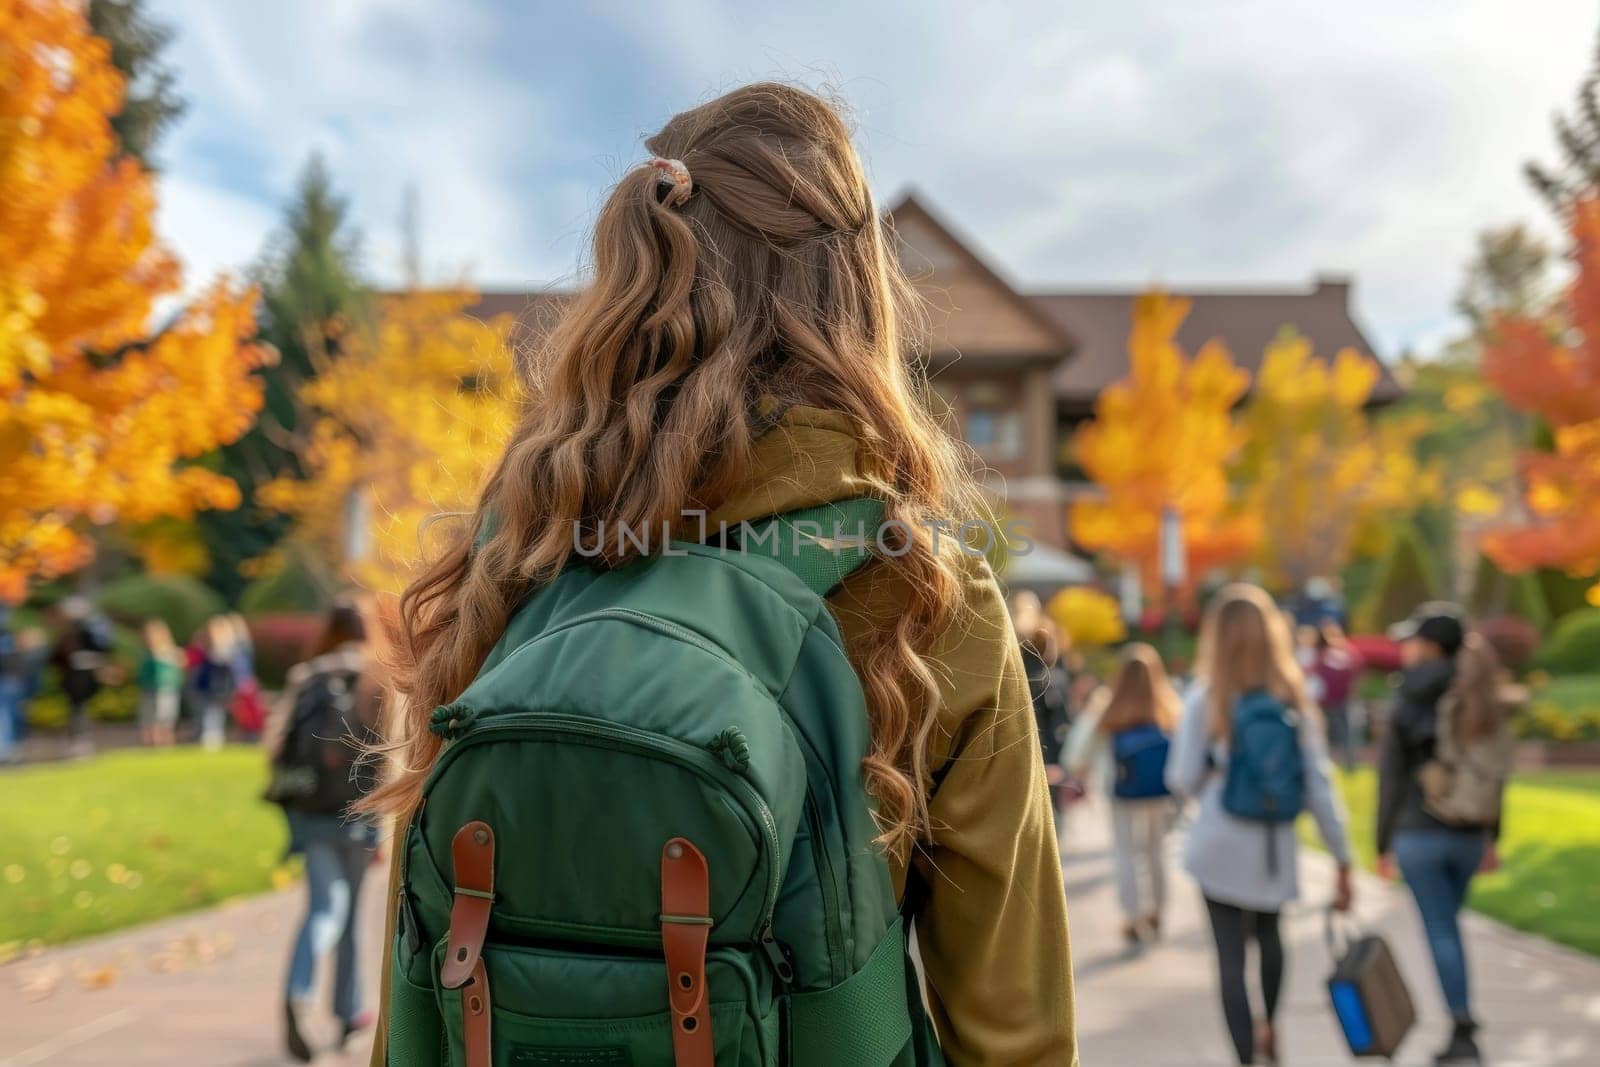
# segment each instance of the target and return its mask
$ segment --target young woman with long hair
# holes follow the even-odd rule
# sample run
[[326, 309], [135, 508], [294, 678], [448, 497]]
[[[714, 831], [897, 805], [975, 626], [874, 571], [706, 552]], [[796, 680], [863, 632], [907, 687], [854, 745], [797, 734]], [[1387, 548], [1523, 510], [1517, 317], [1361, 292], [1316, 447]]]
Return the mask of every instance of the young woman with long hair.
[[867, 697], [871, 750], [861, 768], [861, 787], [872, 797], [897, 886], [911, 898], [932, 1018], [950, 1063], [1075, 1064], [1071, 978], [1060, 867], [1026, 681], [1001, 594], [986, 564], [954, 541], [951, 525], [982, 513], [963, 455], [931, 415], [912, 360], [911, 295], [844, 122], [824, 99], [784, 84], [752, 84], [676, 116], [645, 143], [656, 158], [624, 175], [601, 206], [593, 237], [593, 277], [528, 363], [528, 390], [515, 428], [474, 509], [400, 600], [393, 768], [368, 810], [406, 818], [442, 746], [428, 716], [467, 687], [519, 604], [570, 566], [619, 567], [640, 551], [613, 531], [673, 528], [682, 536], [862, 495], [879, 498], [902, 543], [844, 580], [828, 599]]
[[[1262, 822], [1238, 818], [1223, 807], [1236, 709], [1243, 696], [1266, 693], [1294, 718], [1302, 759], [1304, 786], [1303, 807], [1313, 815], [1321, 836], [1338, 866], [1335, 908], [1348, 909], [1352, 895], [1346, 813], [1333, 785], [1321, 717], [1307, 693], [1287, 619], [1263, 589], [1243, 583], [1224, 587], [1209, 604], [1201, 628], [1195, 682], [1186, 695], [1182, 719], [1169, 756], [1166, 780], [1174, 793], [1199, 798], [1198, 811], [1184, 848], [1184, 864], [1202, 888], [1218, 953], [1221, 999], [1228, 1030], [1240, 1064], [1276, 1060], [1274, 1020], [1285, 971], [1278, 916], [1284, 906], [1299, 896], [1297, 841], [1292, 822]], [[1258, 945], [1263, 1019], [1254, 1024], [1245, 982], [1246, 941], [1254, 939]]]
[[[1134, 643], [1123, 650], [1119, 669], [1109, 688], [1103, 690], [1071, 729], [1062, 762], [1072, 778], [1097, 777], [1110, 797], [1114, 860], [1119, 901], [1124, 915], [1124, 938], [1132, 945], [1159, 936], [1167, 884], [1164, 842], [1173, 814], [1170, 796], [1121, 797], [1116, 793], [1117, 762], [1114, 754], [1119, 736], [1139, 744], [1147, 739], [1132, 732], [1139, 731], [1152, 741], [1171, 736], [1178, 723], [1181, 703], [1157, 651], [1148, 644]], [[1131, 753], [1125, 762], [1139, 758]]]
[[1476, 1034], [1479, 1025], [1472, 1012], [1465, 949], [1457, 920], [1476, 872], [1497, 863], [1493, 848], [1499, 827], [1499, 790], [1474, 818], [1453, 818], [1430, 803], [1425, 779], [1448, 744], [1457, 755], [1470, 746], [1474, 773], [1497, 778], [1500, 786], [1509, 772], [1510, 749], [1505, 707], [1498, 698], [1499, 665], [1493, 649], [1481, 635], [1466, 633], [1454, 605], [1426, 604], [1394, 633], [1401, 640], [1402, 664], [1398, 698], [1380, 749], [1377, 836], [1380, 872], [1392, 877], [1397, 866], [1415, 900], [1453, 1026], [1447, 1043], [1435, 1059], [1438, 1064], [1480, 1063]]

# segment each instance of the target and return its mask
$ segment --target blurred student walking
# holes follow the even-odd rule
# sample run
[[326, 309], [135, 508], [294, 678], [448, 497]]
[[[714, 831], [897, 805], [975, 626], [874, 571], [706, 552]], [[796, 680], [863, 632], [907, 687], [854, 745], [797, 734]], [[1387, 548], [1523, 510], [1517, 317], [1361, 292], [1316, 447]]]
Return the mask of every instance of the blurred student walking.
[[220, 749], [226, 740], [227, 726], [239, 682], [234, 629], [226, 616], [216, 615], [208, 621], [198, 641], [199, 655], [190, 682], [199, 714], [201, 743], [209, 750]]
[[1443, 994], [1454, 1022], [1450, 1040], [1434, 1061], [1439, 1065], [1481, 1062], [1475, 1034], [1479, 1026], [1471, 1012], [1466, 957], [1457, 919], [1476, 871], [1496, 865], [1492, 843], [1498, 832], [1504, 786], [1510, 770], [1512, 744], [1506, 711], [1497, 697], [1498, 665], [1491, 647], [1477, 634], [1466, 634], [1453, 604], [1425, 604], [1393, 634], [1401, 641], [1403, 669], [1398, 700], [1380, 753], [1377, 839], [1381, 873], [1393, 877], [1396, 860], [1418, 907]]
[[[1320, 715], [1308, 697], [1287, 621], [1263, 589], [1238, 583], [1220, 590], [1209, 606], [1201, 630], [1195, 683], [1190, 687], [1167, 765], [1166, 781], [1174, 793], [1199, 798], [1199, 809], [1186, 843], [1183, 862], [1203, 891], [1217, 949], [1223, 1014], [1240, 1064], [1276, 1061], [1275, 1019], [1285, 971], [1278, 917], [1284, 905], [1298, 898], [1298, 859], [1293, 816], [1308, 808], [1339, 870], [1334, 908], [1347, 910], [1351, 902], [1350, 857], [1344, 809], [1333, 788]], [[1254, 1023], [1245, 981], [1246, 941], [1254, 939], [1258, 945], [1263, 1019]]]
[[1072, 726], [1062, 761], [1071, 778], [1097, 777], [1110, 797], [1114, 860], [1118, 894], [1124, 917], [1123, 937], [1132, 947], [1159, 936], [1167, 886], [1164, 840], [1172, 821], [1172, 800], [1163, 779], [1171, 735], [1179, 719], [1180, 702], [1154, 647], [1140, 643], [1124, 649], [1121, 667], [1109, 689], [1098, 690], [1093, 702]]
[[1029, 590], [1020, 590], [1009, 597], [1009, 607], [1013, 628], [1017, 636], [1035, 718], [1035, 723], [1048, 782], [1052, 789], [1052, 801], [1058, 838], [1064, 817], [1065, 798], [1060, 795], [1065, 776], [1061, 766], [1061, 754], [1071, 722], [1071, 680], [1064, 663], [1065, 637], [1044, 610], [1038, 596]]
[[184, 675], [184, 659], [166, 623], [157, 617], [146, 621], [143, 628], [144, 651], [137, 670], [136, 681], [139, 692], [138, 719], [142, 742], [147, 745], [164, 746], [174, 743]]
[[88, 703], [102, 688], [101, 674], [112, 646], [112, 631], [110, 623], [96, 611], [86, 597], [68, 596], [56, 608], [61, 626], [50, 659], [59, 673], [61, 688], [68, 701], [68, 718], [71, 754], [79, 757], [89, 755], [93, 747]]
[[235, 612], [225, 616], [233, 637], [232, 660], [236, 682], [236, 690], [232, 710], [235, 721], [243, 738], [253, 740], [260, 737], [265, 726], [266, 709], [255, 667], [255, 655], [254, 642], [247, 622], [243, 616]]
[[266, 737], [272, 773], [266, 797], [284, 807], [290, 833], [290, 853], [304, 853], [309, 907], [294, 942], [283, 1006], [286, 1049], [294, 1059], [306, 1063], [314, 1057], [301, 1026], [313, 993], [314, 974], [318, 960], [336, 948], [331, 1007], [340, 1025], [340, 1047], [353, 1034], [374, 1024], [375, 1014], [365, 1008], [360, 982], [357, 934], [361, 885], [376, 850], [377, 830], [371, 819], [349, 816], [346, 809], [373, 786], [376, 772], [361, 758], [362, 746], [374, 739], [383, 697], [368, 647], [366, 623], [358, 606], [342, 603], [331, 610], [314, 656], [290, 670]]
[[27, 703], [37, 685], [37, 667], [27, 633], [12, 633], [10, 607], [0, 602], [0, 764], [15, 762], [19, 757], [19, 747], [25, 728]]
[[1352, 700], [1355, 683], [1363, 665], [1360, 655], [1349, 643], [1338, 623], [1328, 618], [1315, 629], [1309, 681], [1312, 687], [1312, 696], [1324, 713], [1330, 751], [1337, 754], [1343, 767], [1348, 770], [1354, 766], [1358, 725]]

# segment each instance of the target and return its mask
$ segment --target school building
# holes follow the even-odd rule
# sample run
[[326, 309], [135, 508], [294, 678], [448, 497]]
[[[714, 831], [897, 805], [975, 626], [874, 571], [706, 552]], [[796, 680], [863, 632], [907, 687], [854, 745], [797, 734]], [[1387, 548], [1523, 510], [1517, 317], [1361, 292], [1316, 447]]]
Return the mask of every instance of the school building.
[[[1127, 341], [1136, 286], [1037, 291], [1010, 281], [918, 198], [905, 197], [890, 212], [905, 267], [929, 305], [929, 378], [954, 415], [961, 434], [985, 464], [990, 488], [1004, 499], [1007, 512], [1027, 523], [1036, 541], [1058, 549], [1069, 549], [1067, 507], [1074, 495], [1091, 490], [1073, 464], [1069, 442], [1074, 427], [1091, 416], [1099, 391], [1128, 373]], [[1376, 360], [1375, 350], [1351, 315], [1351, 279], [1319, 276], [1306, 288], [1176, 290], [1193, 301], [1191, 310], [1177, 337], [1190, 354], [1213, 337], [1224, 342], [1236, 363], [1254, 372], [1269, 341], [1286, 325], [1298, 330], [1325, 357], [1347, 347]], [[474, 313], [484, 317], [511, 312], [525, 330], [540, 331], [570, 294], [558, 291], [484, 293]], [[1374, 404], [1392, 403], [1402, 390], [1385, 367], [1371, 397]]]

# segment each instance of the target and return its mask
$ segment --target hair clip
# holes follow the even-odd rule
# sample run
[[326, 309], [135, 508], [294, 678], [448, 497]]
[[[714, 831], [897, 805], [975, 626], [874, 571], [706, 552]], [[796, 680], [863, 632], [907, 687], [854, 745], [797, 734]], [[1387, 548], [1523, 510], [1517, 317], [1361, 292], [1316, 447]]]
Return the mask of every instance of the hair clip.
[[663, 201], [669, 207], [679, 206], [687, 200], [694, 190], [690, 173], [686, 165], [680, 160], [654, 157], [645, 164], [658, 172], [658, 185], [667, 185], [671, 187]]

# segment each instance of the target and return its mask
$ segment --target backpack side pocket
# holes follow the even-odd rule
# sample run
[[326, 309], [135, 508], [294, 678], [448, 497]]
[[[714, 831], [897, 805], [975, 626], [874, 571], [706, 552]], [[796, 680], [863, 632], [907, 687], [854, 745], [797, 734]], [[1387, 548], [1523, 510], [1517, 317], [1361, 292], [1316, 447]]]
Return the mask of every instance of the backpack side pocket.
[[[387, 1046], [387, 1063], [392, 1067], [428, 1067], [445, 1062], [443, 1022], [433, 987], [428, 955], [424, 953], [413, 954], [409, 960], [398, 937], [393, 948], [394, 956], [391, 975]], [[414, 981], [409, 964], [417, 966], [426, 985], [419, 985]]]

